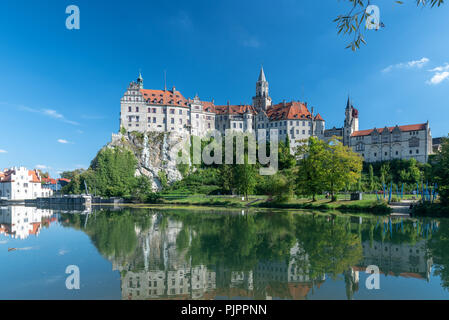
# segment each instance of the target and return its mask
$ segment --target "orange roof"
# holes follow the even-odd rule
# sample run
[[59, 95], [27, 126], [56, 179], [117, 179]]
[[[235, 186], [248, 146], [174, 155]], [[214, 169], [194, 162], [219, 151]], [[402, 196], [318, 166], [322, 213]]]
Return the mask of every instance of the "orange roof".
[[242, 115], [247, 113], [256, 114], [257, 114], [257, 112], [252, 105], [222, 105], [220, 106], [215, 106], [215, 112], [218, 114], [238, 114]]
[[324, 121], [324, 120], [319, 113], [315, 116], [314, 120], [319, 121]]
[[311, 119], [312, 116], [306, 105], [300, 102], [293, 101], [288, 103], [281, 103], [273, 106], [267, 110], [267, 115], [271, 121], [284, 120], [308, 119]]
[[44, 183], [51, 184], [53, 185], [57, 183], [58, 182], [54, 179], [50, 178], [42, 178], [42, 180]]
[[29, 182], [36, 183], [40, 183], [41, 181], [39, 177], [39, 175], [37, 171], [35, 170], [29, 170], [28, 175], [31, 176], [31, 181]]
[[214, 113], [216, 112], [216, 108], [213, 102], [203, 101], [201, 101], [201, 103], [203, 107], [203, 111], [210, 112], [214, 112]]
[[143, 97], [148, 103], [162, 105], [166, 105], [181, 106], [186, 107], [188, 106], [188, 102], [179, 91], [173, 90], [172, 91], [166, 90], [159, 90], [141, 89], [140, 91]]
[[[397, 126], [402, 132], [415, 131], [425, 130], [427, 125], [426, 123], [422, 124], [417, 124], [401, 126]], [[367, 136], [369, 135], [375, 130], [381, 134], [385, 128], [379, 129], [374, 128], [374, 129], [356, 131], [351, 135], [352, 137], [363, 136]], [[391, 133], [396, 127], [388, 127], [389, 132]]]

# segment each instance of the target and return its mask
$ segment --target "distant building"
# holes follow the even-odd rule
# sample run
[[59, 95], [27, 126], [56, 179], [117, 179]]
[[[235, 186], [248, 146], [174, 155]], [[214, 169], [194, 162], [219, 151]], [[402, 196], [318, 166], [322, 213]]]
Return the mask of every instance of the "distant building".
[[53, 191], [42, 186], [41, 179], [38, 170], [29, 170], [23, 167], [12, 167], [14, 168], [6, 169], [0, 173], [0, 198], [7, 200], [23, 200], [34, 199], [40, 197], [49, 197], [53, 195]]
[[60, 192], [62, 188], [70, 182], [70, 180], [68, 179], [58, 179], [46, 178], [42, 178], [43, 189], [44, 188], [50, 189], [54, 192]]
[[345, 120], [343, 128], [333, 128], [324, 132], [324, 136], [325, 140], [329, 140], [332, 136], [336, 136], [342, 139], [343, 144], [349, 146], [363, 157], [365, 162], [370, 162], [385, 161], [397, 159], [414, 159], [425, 164], [428, 160], [429, 155], [433, 153], [431, 132], [429, 122], [425, 123], [381, 128], [377, 128], [366, 130], [359, 130], [359, 114], [358, 110], [354, 108], [349, 98], [348, 99], [345, 111]]

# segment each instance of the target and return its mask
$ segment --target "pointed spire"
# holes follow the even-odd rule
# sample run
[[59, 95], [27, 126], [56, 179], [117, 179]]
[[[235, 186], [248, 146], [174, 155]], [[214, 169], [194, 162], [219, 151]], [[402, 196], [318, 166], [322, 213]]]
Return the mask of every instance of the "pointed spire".
[[266, 81], [266, 78], [264, 72], [263, 66], [261, 66], [260, 74], [259, 77], [258, 81]]
[[352, 103], [350, 99], [350, 96], [348, 95], [347, 105], [346, 108], [349, 109], [352, 105]]

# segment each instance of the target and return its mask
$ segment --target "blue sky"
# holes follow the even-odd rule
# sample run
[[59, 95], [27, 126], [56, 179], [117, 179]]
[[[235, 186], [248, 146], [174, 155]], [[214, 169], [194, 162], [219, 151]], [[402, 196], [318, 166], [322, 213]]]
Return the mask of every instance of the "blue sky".
[[[350, 38], [337, 35], [333, 18], [349, 9], [344, 1], [331, 0], [319, 1], [306, 0], [196, 1], [64, 1], [60, 0], [32, 1], [5, 0], [0, 3], [0, 116], [0, 168], [18, 165], [47, 168], [55, 177], [57, 172], [88, 166], [98, 150], [109, 141], [111, 133], [119, 131], [120, 99], [130, 81], [134, 80], [141, 68], [146, 88], [160, 89], [164, 86], [163, 74], [166, 69], [168, 87], [176, 86], [187, 98], [197, 94], [205, 100], [214, 98], [217, 104], [234, 103], [251, 103], [260, 66], [262, 63], [270, 85], [270, 94], [275, 102], [292, 99], [306, 101], [323, 115], [327, 128], [342, 125], [346, 100], [349, 93], [360, 113], [360, 129], [390, 125], [420, 123], [429, 120], [434, 137], [447, 135], [449, 90], [449, 5], [439, 8], [417, 8], [413, 0], [403, 5], [394, 4], [393, 0], [371, 1], [380, 7], [381, 19], [387, 27], [379, 31], [366, 31], [367, 46], [354, 53], [344, 48]], [[79, 6], [81, 15], [81, 30], [69, 30], [65, 28], [66, 7], [72, 4]]]

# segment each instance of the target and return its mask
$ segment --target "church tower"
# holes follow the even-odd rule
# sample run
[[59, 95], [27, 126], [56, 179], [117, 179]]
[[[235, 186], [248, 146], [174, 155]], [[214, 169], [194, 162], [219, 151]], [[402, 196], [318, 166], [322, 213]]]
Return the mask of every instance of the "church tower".
[[345, 111], [344, 131], [343, 134], [343, 144], [345, 145], [349, 145], [350, 143], [350, 137], [354, 131], [359, 131], [359, 125], [358, 110], [354, 108], [349, 96], [348, 95], [347, 105]]
[[257, 82], [256, 83], [256, 95], [253, 99], [253, 107], [257, 110], [262, 110], [266, 111], [272, 104], [272, 100], [269, 96], [269, 85], [266, 79], [264, 72], [263, 67], [261, 67], [260, 74]]

